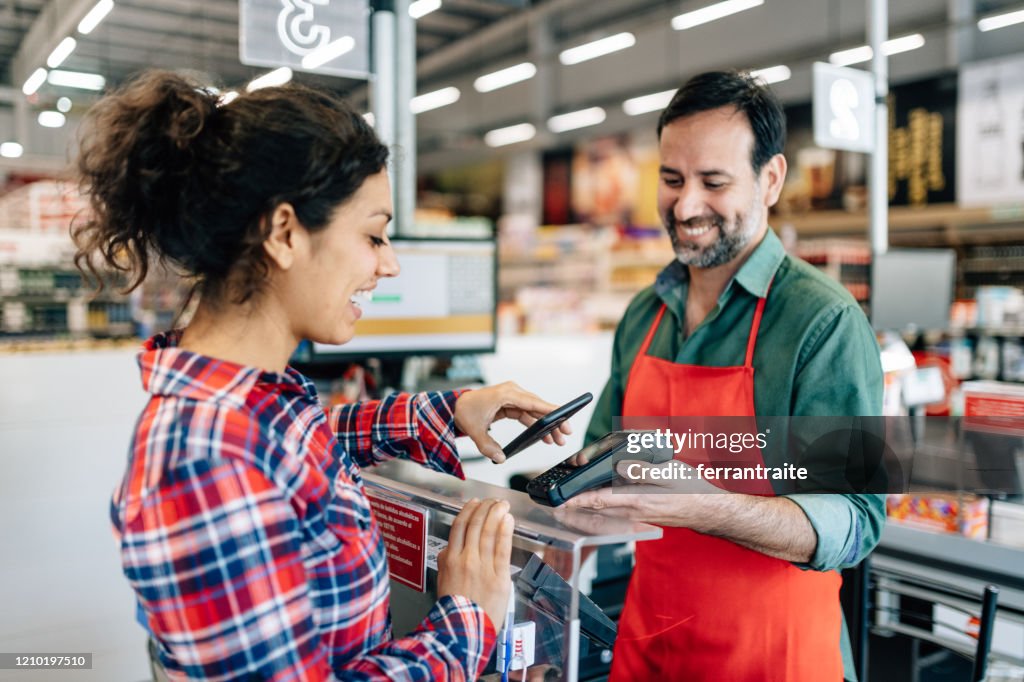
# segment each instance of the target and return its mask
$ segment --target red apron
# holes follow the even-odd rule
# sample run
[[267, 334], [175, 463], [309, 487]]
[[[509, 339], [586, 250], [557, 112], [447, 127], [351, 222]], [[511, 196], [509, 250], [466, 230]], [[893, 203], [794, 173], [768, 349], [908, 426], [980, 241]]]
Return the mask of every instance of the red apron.
[[[790, 563], [745, 548], [733, 542], [677, 527], [665, 527], [662, 540], [636, 543], [636, 561], [619, 626], [610, 679], [614, 682], [660, 680], [736, 682], [776, 680], [790, 682], [835, 682], [843, 679], [840, 643], [842, 615], [839, 602], [840, 576], [835, 572], [803, 571]], [[743, 367], [713, 367], [679, 364], [646, 355], [648, 348], [665, 311], [664, 305], [652, 324], [634, 362], [625, 390], [623, 416], [755, 416], [753, 353], [766, 299], [759, 299], [753, 318]], [[772, 494], [767, 481], [761, 491], [748, 491]]]

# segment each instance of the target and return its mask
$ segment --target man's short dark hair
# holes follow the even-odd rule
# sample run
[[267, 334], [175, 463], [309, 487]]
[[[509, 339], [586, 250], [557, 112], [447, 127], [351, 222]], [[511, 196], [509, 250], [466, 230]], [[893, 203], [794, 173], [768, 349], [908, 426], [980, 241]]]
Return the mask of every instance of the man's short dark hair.
[[734, 71], [717, 71], [703, 73], [692, 77], [676, 92], [668, 106], [660, 115], [657, 131], [659, 140], [665, 126], [678, 119], [698, 113], [728, 106], [734, 106], [736, 110], [745, 114], [752, 128], [754, 139], [751, 160], [755, 175], [775, 155], [783, 152], [786, 137], [785, 118], [779, 102], [768, 87], [745, 73]]

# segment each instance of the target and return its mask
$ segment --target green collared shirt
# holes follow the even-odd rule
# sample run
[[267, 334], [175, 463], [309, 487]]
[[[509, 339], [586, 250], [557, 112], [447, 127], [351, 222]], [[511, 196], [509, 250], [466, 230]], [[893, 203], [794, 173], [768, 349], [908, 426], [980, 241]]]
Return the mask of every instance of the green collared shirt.
[[[630, 369], [647, 332], [663, 303], [667, 309], [647, 351], [650, 355], [677, 363], [710, 366], [742, 366], [757, 299], [768, 295], [753, 360], [755, 381], [754, 404], [758, 416], [880, 416], [883, 384], [878, 343], [863, 312], [844, 287], [807, 264], [786, 254], [778, 237], [771, 229], [723, 291], [712, 311], [688, 338], [684, 338], [685, 310], [689, 280], [687, 268], [675, 260], [658, 275], [655, 283], [634, 297], [616, 331], [610, 378], [596, 407], [586, 435], [587, 443], [614, 429], [613, 419], [622, 414], [623, 397]], [[801, 567], [820, 571], [835, 570], [857, 564], [877, 545], [885, 520], [884, 495], [795, 494], [787, 496], [803, 509], [818, 535], [817, 547], [810, 564]], [[844, 663], [847, 678], [854, 678], [844, 632]]]

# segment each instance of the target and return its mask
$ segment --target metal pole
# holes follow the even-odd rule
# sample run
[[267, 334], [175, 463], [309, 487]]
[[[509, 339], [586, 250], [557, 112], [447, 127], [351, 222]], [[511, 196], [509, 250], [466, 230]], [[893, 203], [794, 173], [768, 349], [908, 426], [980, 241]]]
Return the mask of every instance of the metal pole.
[[[392, 146], [396, 143], [396, 70], [395, 47], [395, 16], [390, 3], [378, 3], [372, 16], [373, 46], [373, 69], [374, 75], [370, 90], [370, 98], [371, 110], [374, 116], [374, 125], [377, 135], [385, 145]], [[392, 196], [395, 197], [396, 177], [394, 155], [387, 167], [392, 190]], [[393, 233], [397, 221], [393, 221], [388, 228], [389, 234]]]
[[413, 227], [416, 195], [416, 119], [408, 104], [416, 94], [416, 22], [409, 13], [410, 0], [395, 0], [394, 7], [397, 26], [396, 62], [397, 66], [396, 83], [396, 116], [397, 130], [395, 156], [395, 224], [399, 234], [411, 232]]
[[875, 84], [875, 141], [870, 160], [869, 190], [870, 238], [873, 255], [884, 255], [888, 249], [888, 132], [889, 128], [887, 99], [888, 93], [888, 81], [887, 58], [881, 49], [888, 36], [888, 17], [887, 0], [868, 0], [869, 42], [872, 49], [872, 68]]

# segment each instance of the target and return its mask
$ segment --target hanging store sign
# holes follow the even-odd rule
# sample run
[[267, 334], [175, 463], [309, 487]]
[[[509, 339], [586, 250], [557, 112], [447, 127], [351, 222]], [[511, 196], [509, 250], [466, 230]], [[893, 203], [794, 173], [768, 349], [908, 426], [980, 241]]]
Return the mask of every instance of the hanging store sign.
[[875, 110], [874, 93], [874, 79], [871, 73], [856, 69], [818, 62], [813, 65], [813, 120], [815, 144], [821, 148], [871, 153], [875, 140], [874, 127]]
[[960, 72], [957, 148], [957, 197], [960, 204], [990, 206], [1004, 204], [1024, 205], [1024, 78], [1024, 54], [1013, 57], [965, 65]]
[[370, 8], [367, 0], [242, 0], [240, 4], [240, 62], [248, 65], [272, 67], [289, 67], [296, 70], [360, 79], [369, 78]]

